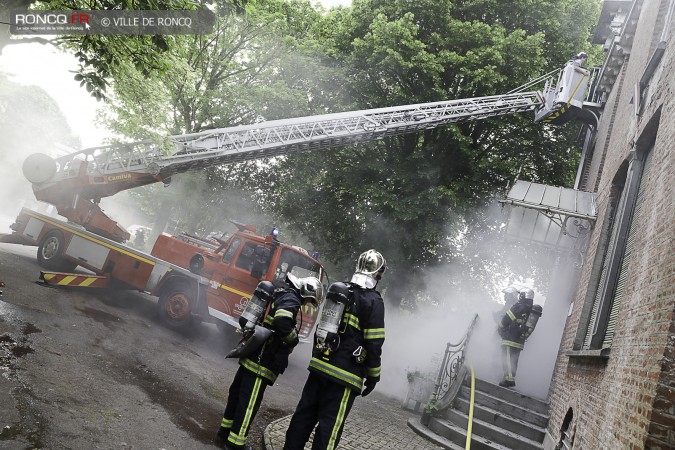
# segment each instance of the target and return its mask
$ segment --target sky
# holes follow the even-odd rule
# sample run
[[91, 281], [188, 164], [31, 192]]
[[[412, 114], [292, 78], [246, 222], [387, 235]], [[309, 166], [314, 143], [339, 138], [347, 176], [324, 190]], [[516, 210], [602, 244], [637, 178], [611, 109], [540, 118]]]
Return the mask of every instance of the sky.
[[[79, 86], [79, 82], [75, 82], [73, 71], [77, 69], [78, 65], [77, 59], [72, 55], [61, 52], [50, 45], [32, 43], [30, 44], [14, 44], [6, 46], [0, 56], [0, 72], [8, 75], [11, 81], [26, 85], [36, 85], [42, 88], [57, 102], [64, 114], [74, 134], [80, 137], [82, 148], [94, 147], [103, 144], [108, 132], [102, 127], [95, 123], [96, 110], [103, 105], [90, 96], [84, 88]], [[322, 0], [318, 2], [328, 8], [341, 5], [347, 6], [351, 5], [351, 0]]]

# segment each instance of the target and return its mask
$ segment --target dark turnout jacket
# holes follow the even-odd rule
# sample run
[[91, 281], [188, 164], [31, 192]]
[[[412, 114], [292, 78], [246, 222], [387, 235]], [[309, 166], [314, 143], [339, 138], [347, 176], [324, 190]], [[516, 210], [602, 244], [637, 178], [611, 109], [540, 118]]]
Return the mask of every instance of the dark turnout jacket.
[[498, 331], [502, 339], [502, 345], [522, 349], [524, 348], [524, 344], [531, 331], [525, 324], [533, 307], [533, 300], [529, 299], [520, 299], [505, 313], [498, 326]]
[[268, 313], [263, 322], [263, 326], [275, 332], [259, 350], [249, 357], [240, 359], [240, 365], [256, 375], [261, 377], [270, 385], [274, 383], [278, 375], [284, 372], [288, 365], [288, 357], [293, 348], [297, 344], [296, 319], [302, 303], [298, 294], [292, 289], [286, 289], [275, 294]]
[[[369, 378], [379, 382], [381, 370], [381, 354], [385, 336], [384, 327], [384, 303], [379, 293], [375, 290], [356, 287], [353, 292], [354, 301], [350, 308], [343, 313], [339, 334], [340, 343], [338, 348], [327, 361], [319, 356], [313, 356], [310, 362], [309, 370], [361, 393], [364, 378]], [[366, 353], [365, 360], [361, 363], [357, 362], [354, 353], [361, 346]]]

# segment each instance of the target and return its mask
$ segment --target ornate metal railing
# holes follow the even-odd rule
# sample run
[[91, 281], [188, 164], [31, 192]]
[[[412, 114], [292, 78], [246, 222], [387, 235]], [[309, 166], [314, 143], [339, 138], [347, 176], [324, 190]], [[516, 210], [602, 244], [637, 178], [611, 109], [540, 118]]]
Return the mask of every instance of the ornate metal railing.
[[478, 322], [479, 317], [477, 313], [473, 318], [466, 333], [458, 344], [447, 343], [444, 357], [439, 370], [434, 389], [429, 402], [425, 408], [422, 418], [422, 423], [427, 425], [430, 417], [439, 411], [442, 411], [450, 406], [457, 394], [467, 372], [464, 362], [471, 336]]

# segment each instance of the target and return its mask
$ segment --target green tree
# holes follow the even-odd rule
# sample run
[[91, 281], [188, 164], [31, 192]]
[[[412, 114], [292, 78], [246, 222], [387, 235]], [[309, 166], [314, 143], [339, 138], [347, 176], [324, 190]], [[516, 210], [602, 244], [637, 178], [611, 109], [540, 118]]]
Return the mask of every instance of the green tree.
[[[515, 177], [553, 184], [569, 185], [576, 169], [577, 153], [571, 142], [574, 126], [556, 129], [534, 124], [529, 116], [512, 116], [462, 124], [391, 138], [385, 141], [327, 152], [305, 154], [277, 162], [273, 172], [275, 179], [264, 193], [273, 212], [294, 221], [325, 254], [348, 267], [360, 251], [373, 247], [383, 250], [393, 272], [386, 279], [390, 299], [395, 301], [412, 297], [424, 288], [421, 269], [466, 258], [464, 245], [456, 243], [474, 239], [494, 223], [476, 212], [493, 200], [496, 191], [504, 188]], [[331, 11], [312, 29], [327, 65], [335, 66], [345, 77], [338, 86], [351, 101], [348, 109], [378, 107], [448, 99], [502, 94], [561, 65], [585, 43], [598, 3], [581, 0], [528, 2], [513, 1], [508, 8], [497, 8], [497, 1], [463, 2], [452, 1], [354, 0], [353, 8]], [[569, 32], [561, 33], [559, 27], [570, 25]], [[579, 10], [589, 13], [579, 17]], [[298, 203], [312, 208], [298, 208]]]
[[[167, 56], [171, 63], [169, 68], [162, 76], [148, 77], [131, 64], [126, 64], [115, 74], [113, 84], [114, 93], [105, 122], [110, 129], [131, 139], [160, 138], [169, 135], [198, 132], [204, 130], [284, 117], [290, 113], [309, 114], [310, 104], [304, 80], [296, 75], [307, 69], [311, 58], [293, 55], [292, 50], [318, 16], [307, 1], [260, 1], [243, 15], [236, 15], [226, 8], [216, 10], [217, 20], [214, 34], [207, 36], [185, 36], [177, 40]], [[143, 190], [139, 196], [132, 192], [132, 197], [150, 196], [153, 201], [140, 201], [147, 212], [157, 216], [160, 228], [171, 219], [188, 225], [194, 232], [205, 233], [217, 226], [205, 211], [239, 210], [236, 198], [242, 197], [235, 180], [245, 178], [256, 166], [242, 165], [223, 168], [210, 168], [199, 173], [175, 175], [171, 188], [164, 190], [154, 187]], [[233, 217], [229, 217], [243, 222], [244, 217]], [[190, 186], [186, 191], [178, 186]]]

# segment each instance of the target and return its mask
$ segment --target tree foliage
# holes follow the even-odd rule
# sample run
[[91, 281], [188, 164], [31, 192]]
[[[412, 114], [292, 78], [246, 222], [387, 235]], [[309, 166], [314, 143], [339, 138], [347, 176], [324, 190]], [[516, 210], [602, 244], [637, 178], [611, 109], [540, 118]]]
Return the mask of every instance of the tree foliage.
[[[503, 189], [516, 177], [552, 184], [569, 186], [576, 168], [577, 152], [571, 141], [575, 128], [553, 129], [534, 124], [531, 117], [511, 116], [502, 118], [450, 126], [330, 152], [305, 154], [278, 162], [273, 171], [276, 180], [263, 192], [273, 213], [290, 218], [328, 255], [338, 261], [353, 261], [358, 252], [374, 246], [384, 252], [392, 268], [386, 282], [391, 298], [409, 298], [424, 289], [421, 269], [465, 258], [469, 267], [473, 267], [465, 247], [453, 242], [479, 239], [497, 225], [479, 211], [493, 201], [495, 192]], [[587, 10], [585, 1], [515, 1], [507, 8], [499, 8], [496, 1], [455, 1], [355, 0], [351, 9], [331, 10], [313, 30], [325, 63], [334, 67], [345, 77], [339, 87], [351, 101], [348, 105], [325, 104], [327, 109], [356, 109], [502, 94], [561, 65], [581, 47], [595, 18], [592, 13], [579, 18], [578, 11]], [[560, 31], [563, 25], [574, 23], [569, 33]]]
[[[222, 25], [210, 40], [181, 40], [171, 51], [171, 68], [159, 84], [133, 88], [118, 76], [116, 82], [120, 100], [120, 131], [131, 136], [132, 130], [184, 132], [293, 116], [503, 94], [555, 68], [583, 48], [599, 8], [596, 0], [515, 0], [506, 8], [496, 0], [354, 0], [352, 8], [337, 8], [321, 14], [302, 1], [259, 1], [243, 18], [219, 15]], [[475, 259], [480, 252], [471, 244], [501, 233], [503, 218], [486, 207], [516, 178], [570, 187], [577, 166], [578, 152], [574, 145], [575, 125], [555, 129], [533, 123], [531, 116], [519, 115], [447, 126], [367, 144], [211, 170], [211, 182], [222, 187], [237, 185], [249, 192], [256, 205], [278, 220], [289, 223], [347, 275], [357, 254], [370, 247], [384, 252], [390, 268], [384, 283], [393, 302], [413, 299], [426, 289], [422, 270], [447, 264], [457, 264], [459, 280], [485, 284], [490, 264]], [[154, 89], [160, 90], [158, 105], [143, 109], [134, 98], [144, 98]], [[495, 248], [494, 261], [504, 261], [518, 249], [506, 245]], [[142, 73], [124, 78], [127, 82], [147, 80]]]
[[[148, 77], [131, 64], [125, 65], [113, 78], [114, 93], [105, 122], [116, 133], [133, 139], [160, 138], [169, 135], [198, 132], [204, 130], [284, 117], [292, 111], [310, 114], [307, 87], [297, 74], [306, 71], [310, 57], [292, 54], [292, 50], [319, 14], [303, 1], [290, 2], [275, 0], [267, 0], [250, 7], [244, 16], [235, 14], [228, 8], [217, 9], [216, 31], [210, 36], [185, 36], [178, 39], [167, 56], [171, 63], [163, 77]], [[179, 221], [195, 232], [206, 233], [220, 226], [208, 216], [227, 217], [240, 221], [267, 221], [260, 217], [253, 217], [234, 199], [241, 196], [237, 180], [245, 178], [247, 173], [257, 170], [255, 166], [243, 165], [239, 167], [209, 168], [202, 173], [174, 175], [173, 186], [166, 190], [151, 188], [147, 190], [154, 200], [142, 202], [146, 211], [153, 215]], [[230, 214], [212, 213], [228, 209]], [[185, 191], [180, 186], [192, 186]], [[212, 212], [204, 215], [205, 208]], [[248, 210], [253, 209], [250, 200]]]

